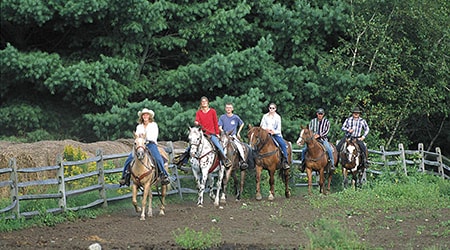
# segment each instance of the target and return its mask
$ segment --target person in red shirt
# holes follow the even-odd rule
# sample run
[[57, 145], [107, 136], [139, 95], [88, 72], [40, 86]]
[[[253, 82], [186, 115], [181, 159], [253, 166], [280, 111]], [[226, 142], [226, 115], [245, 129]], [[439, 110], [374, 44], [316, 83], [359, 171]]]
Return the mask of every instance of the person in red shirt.
[[203, 96], [200, 101], [200, 109], [196, 112], [195, 125], [200, 126], [205, 134], [208, 135], [213, 143], [219, 151], [219, 153], [222, 163], [227, 167], [231, 166], [230, 161], [226, 157], [223, 149], [218, 138], [219, 138], [220, 132], [218, 122], [217, 114], [214, 108], [209, 107], [209, 101], [207, 97]]

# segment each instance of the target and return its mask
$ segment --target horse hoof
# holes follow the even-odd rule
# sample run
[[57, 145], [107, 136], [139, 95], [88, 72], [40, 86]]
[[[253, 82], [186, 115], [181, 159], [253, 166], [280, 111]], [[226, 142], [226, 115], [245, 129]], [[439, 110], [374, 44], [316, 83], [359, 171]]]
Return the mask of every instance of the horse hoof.
[[141, 222], [142, 221], [146, 220], [145, 217], [140, 217]]
[[274, 199], [274, 197], [271, 193], [268, 198], [269, 201], [273, 201]]
[[200, 208], [203, 208], [203, 205], [201, 204], [196, 205]]
[[290, 198], [291, 195], [290, 192], [286, 192], [285, 195], [286, 198]]
[[159, 215], [164, 216], [165, 214], [165, 212], [164, 211], [160, 211]]
[[260, 201], [261, 199], [262, 201], [262, 196], [260, 195], [256, 195], [256, 200]]

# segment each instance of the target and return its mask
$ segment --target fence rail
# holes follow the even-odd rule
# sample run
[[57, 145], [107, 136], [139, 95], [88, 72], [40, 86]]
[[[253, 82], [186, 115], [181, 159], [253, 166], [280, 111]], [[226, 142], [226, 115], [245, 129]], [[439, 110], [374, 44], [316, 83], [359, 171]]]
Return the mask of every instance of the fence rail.
[[[75, 211], [101, 205], [103, 207], [107, 207], [109, 202], [113, 202], [130, 198], [132, 193], [120, 195], [108, 195], [108, 190], [116, 190], [120, 188], [118, 184], [107, 183], [105, 177], [123, 172], [121, 167], [110, 169], [104, 169], [104, 162], [127, 157], [128, 153], [105, 155], [98, 149], [95, 156], [86, 160], [74, 161], [65, 161], [59, 159], [59, 165], [27, 168], [18, 168], [15, 158], [10, 159], [9, 166], [0, 170], [0, 177], [10, 174], [6, 181], [0, 181], [0, 188], [10, 187], [10, 203], [0, 200], [6, 206], [0, 209], [0, 217], [9, 219], [39, 215], [42, 211], [22, 211], [20, 205], [25, 201], [34, 201], [44, 199], [57, 201], [58, 205], [43, 212], [50, 213], [61, 213], [67, 211]], [[367, 170], [375, 174], [380, 174], [390, 166], [401, 165], [404, 173], [408, 174], [406, 165], [419, 165], [418, 171], [437, 175], [450, 180], [450, 160], [441, 154], [440, 148], [436, 148], [436, 152], [424, 151], [423, 143], [418, 145], [418, 150], [405, 150], [400, 143], [398, 151], [386, 151], [381, 146], [379, 151], [368, 149], [371, 167]], [[169, 165], [170, 170], [177, 178], [172, 190], [167, 191], [167, 195], [179, 195], [181, 199], [183, 194], [190, 193], [198, 193], [194, 189], [181, 186], [181, 179], [194, 179], [192, 174], [179, 175], [176, 165]], [[96, 170], [68, 177], [64, 175], [65, 167], [88, 164], [96, 162]], [[19, 182], [19, 175], [29, 173], [41, 173], [47, 171], [56, 171], [56, 178]], [[79, 205], [71, 205], [67, 203], [70, 198], [89, 193], [97, 191], [98, 198], [87, 204]], [[97, 183], [86, 187], [69, 190], [73, 182], [86, 180], [88, 178], [97, 178]], [[22, 191], [27, 187], [56, 186], [54, 189], [36, 188], [36, 190], [45, 190], [48, 193], [26, 194]], [[174, 152], [173, 146], [171, 142], [167, 144], [169, 151], [169, 162], [173, 162]], [[302, 151], [298, 149], [293, 149], [294, 155], [299, 156]], [[300, 160], [293, 159], [293, 165], [300, 165]], [[303, 178], [305, 174], [300, 174], [293, 179]], [[295, 183], [294, 186], [303, 186], [307, 183]], [[153, 191], [153, 195], [159, 195], [159, 191]], [[54, 190], [52, 194], [49, 190]]]

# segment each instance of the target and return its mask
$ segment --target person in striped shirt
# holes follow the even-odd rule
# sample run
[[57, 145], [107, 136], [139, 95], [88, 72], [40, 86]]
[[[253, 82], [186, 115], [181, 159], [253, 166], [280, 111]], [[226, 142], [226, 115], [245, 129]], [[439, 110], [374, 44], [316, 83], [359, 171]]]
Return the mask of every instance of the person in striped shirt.
[[[362, 113], [359, 107], [355, 107], [352, 111], [352, 115], [345, 120], [341, 129], [345, 132], [345, 137], [350, 137], [357, 138], [357, 142], [361, 150], [362, 155], [363, 159], [363, 163], [364, 167], [368, 167], [367, 157], [366, 153], [367, 149], [365, 143], [363, 142], [370, 130], [366, 120], [360, 117], [361, 113]], [[340, 152], [342, 149], [342, 147], [345, 141], [344, 137], [338, 144], [337, 148]]]
[[[329, 160], [332, 164], [331, 170], [335, 170], [334, 161], [334, 159], [332, 149], [328, 141], [328, 135], [330, 128], [330, 124], [329, 120], [325, 117], [325, 112], [323, 108], [319, 108], [316, 112], [317, 117], [311, 120], [309, 124], [309, 128], [314, 134], [314, 138], [324, 145], [327, 152], [329, 156]], [[307, 146], [305, 143], [305, 147], [302, 151], [302, 166], [301, 170], [304, 171], [305, 167], [305, 155], [307, 150]]]

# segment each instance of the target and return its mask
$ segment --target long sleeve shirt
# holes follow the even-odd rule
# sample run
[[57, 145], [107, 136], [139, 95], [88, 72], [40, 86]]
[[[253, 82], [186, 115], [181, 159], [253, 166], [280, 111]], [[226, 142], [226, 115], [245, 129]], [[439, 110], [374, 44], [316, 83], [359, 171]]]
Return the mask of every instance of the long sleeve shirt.
[[[364, 132], [362, 136], [366, 137], [369, 132], [369, 127], [365, 119], [358, 117], [360, 118], [355, 119], [353, 116], [346, 119], [341, 129], [346, 132], [347, 135], [351, 135], [353, 137], [361, 137], [361, 134], [364, 129]], [[353, 132], [350, 134], [349, 130], [353, 128]]]
[[196, 112], [196, 116], [195, 121], [196, 121], [201, 125], [202, 129], [205, 133], [205, 134], [212, 135], [218, 135], [221, 133], [220, 132], [218, 124], [218, 120], [217, 115], [215, 109], [211, 108], [206, 112], [204, 112], [201, 109]]
[[271, 129], [274, 131], [274, 135], [277, 135], [282, 136], [281, 129], [281, 116], [276, 113], [272, 116], [268, 114], [270, 113], [267, 113], [263, 115], [260, 125], [261, 128], [266, 129]]
[[318, 118], [313, 118], [309, 124], [309, 129], [313, 131], [314, 134], [318, 134], [319, 135], [321, 139], [329, 141], [327, 136], [329, 132], [330, 128], [330, 123], [328, 119], [324, 118], [323, 118], [320, 122]]
[[157, 144], [158, 134], [159, 136], [159, 130], [158, 126], [156, 122], [151, 122], [146, 125], [148, 126], [144, 126], [144, 124], [141, 124], [137, 125], [136, 130], [136, 134], [145, 134], [146, 136], [146, 140], [148, 141], [155, 142], [153, 143]]

